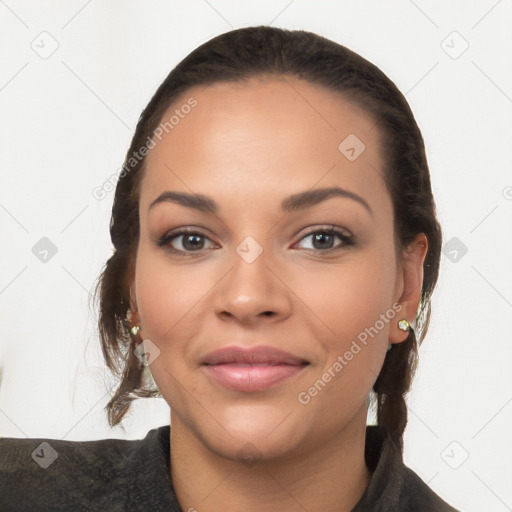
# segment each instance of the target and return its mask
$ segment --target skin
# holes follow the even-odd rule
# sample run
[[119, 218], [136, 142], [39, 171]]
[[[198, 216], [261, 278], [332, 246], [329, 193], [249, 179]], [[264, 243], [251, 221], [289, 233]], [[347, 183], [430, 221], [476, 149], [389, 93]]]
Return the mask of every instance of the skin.
[[[141, 326], [140, 339], [150, 339], [161, 351], [149, 366], [157, 386], [171, 408], [171, 479], [183, 510], [209, 511], [262, 510], [352, 510], [372, 478], [364, 462], [367, 398], [382, 365], [389, 343], [402, 343], [408, 335], [397, 327], [398, 319], [414, 320], [420, 297], [427, 240], [422, 233], [402, 253], [395, 249], [392, 202], [383, 179], [383, 161], [379, 146], [379, 131], [370, 115], [329, 90], [295, 78], [271, 78], [190, 89], [170, 107], [166, 119], [192, 95], [199, 103], [148, 155], [140, 192], [140, 238], [131, 283], [133, 324]], [[232, 344], [244, 346], [271, 345], [306, 359], [310, 364], [301, 373], [262, 392], [246, 393], [227, 389], [209, 379], [198, 362], [208, 352]], [[307, 391], [350, 346], [357, 335], [375, 323], [394, 304], [403, 307], [307, 405], [298, 402], [298, 393]], [[333, 197], [309, 208], [284, 213], [280, 203], [291, 194], [337, 185], [364, 198], [373, 213], [351, 198]], [[159, 203], [148, 211], [149, 205], [165, 190], [204, 194], [218, 202], [218, 213], [201, 212], [170, 202]], [[162, 235], [187, 225], [206, 237], [199, 239], [199, 250], [190, 249], [186, 235], [174, 239], [166, 248], [155, 245]], [[350, 247], [337, 238], [315, 247], [312, 233], [325, 231], [326, 223], [354, 236], [355, 244]], [[356, 134], [367, 148], [353, 163], [337, 149], [348, 134]], [[264, 251], [249, 264], [235, 250], [247, 236], [252, 236]], [[256, 460], [248, 465], [239, 451], [249, 446]], [[170, 246], [182, 253], [171, 253]]]

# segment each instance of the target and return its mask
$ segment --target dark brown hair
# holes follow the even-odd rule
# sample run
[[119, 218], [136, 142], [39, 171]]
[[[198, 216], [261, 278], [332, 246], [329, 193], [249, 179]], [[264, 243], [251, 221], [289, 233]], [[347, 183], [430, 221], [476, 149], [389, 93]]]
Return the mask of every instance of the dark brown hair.
[[215, 37], [193, 51], [170, 72], [141, 114], [116, 187], [109, 233], [115, 250], [106, 263], [96, 285], [95, 296], [99, 296], [99, 331], [102, 349], [108, 368], [121, 379], [118, 388], [106, 407], [110, 425], [114, 426], [122, 420], [134, 398], [155, 396], [158, 390], [150, 389], [144, 381], [144, 366], [134, 354], [135, 342], [129, 333], [126, 317], [130, 306], [129, 281], [132, 276], [139, 235], [139, 221], [138, 208], [140, 183], [143, 175], [145, 158], [134, 159], [134, 155], [150, 140], [169, 106], [193, 86], [208, 85], [219, 82], [234, 82], [267, 76], [296, 77], [339, 93], [371, 114], [380, 129], [383, 156], [385, 163], [384, 175], [394, 208], [395, 241], [397, 249], [403, 249], [421, 232], [428, 238], [428, 251], [424, 265], [424, 278], [420, 304], [417, 312], [415, 332], [411, 330], [405, 343], [395, 344], [387, 354], [383, 366], [373, 388], [377, 399], [377, 420], [385, 435], [401, 450], [403, 433], [407, 420], [407, 411], [404, 396], [409, 389], [417, 361], [417, 343], [422, 341], [427, 330], [430, 317], [430, 298], [438, 277], [441, 243], [441, 230], [437, 221], [423, 139], [407, 101], [391, 80], [378, 68], [357, 54], [341, 45], [310, 32], [261, 26], [234, 30]]

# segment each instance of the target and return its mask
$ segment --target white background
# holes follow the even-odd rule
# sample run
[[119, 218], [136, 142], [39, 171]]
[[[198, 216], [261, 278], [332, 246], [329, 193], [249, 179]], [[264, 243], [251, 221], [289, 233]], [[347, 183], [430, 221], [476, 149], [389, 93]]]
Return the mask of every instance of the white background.
[[[91, 193], [120, 168], [141, 110], [172, 67], [198, 45], [229, 29], [262, 24], [311, 30], [351, 48], [379, 66], [407, 96], [425, 138], [438, 210], [445, 238], [468, 248], [466, 254], [450, 245], [443, 256], [440, 280], [434, 299], [431, 329], [420, 351], [420, 366], [409, 399], [410, 419], [405, 438], [405, 462], [439, 494], [462, 511], [512, 511], [511, 419], [512, 415], [511, 358], [511, 164], [511, 0], [491, 1], [246, 1], [111, 1], [89, 0], [57, 2], [1, 0], [0, 5], [1, 186], [0, 190], [1, 254], [0, 294], [1, 334], [0, 436], [45, 437], [73, 440], [143, 437], [149, 429], [169, 423], [169, 409], [163, 399], [138, 400], [121, 428], [109, 429], [104, 410], [113, 383], [104, 366], [95, 329], [96, 316], [88, 307], [90, 289], [111, 251], [108, 229], [113, 192], [100, 202]], [[44, 264], [31, 250], [42, 237], [49, 237], [58, 252]]]

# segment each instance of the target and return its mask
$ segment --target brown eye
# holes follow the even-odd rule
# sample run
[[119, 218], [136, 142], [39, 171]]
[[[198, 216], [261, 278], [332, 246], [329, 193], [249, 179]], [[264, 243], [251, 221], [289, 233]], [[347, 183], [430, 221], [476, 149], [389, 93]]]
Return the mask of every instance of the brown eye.
[[198, 252], [207, 248], [205, 245], [205, 241], [210, 240], [207, 236], [201, 233], [193, 231], [181, 230], [181, 231], [164, 235], [156, 244], [160, 247], [166, 247], [173, 252], [180, 253], [187, 253]]
[[190, 251], [198, 250], [202, 249], [204, 244], [204, 237], [199, 234], [186, 234], [173, 238], [173, 242], [181, 237], [183, 237], [181, 244], [187, 251], [192, 250]]
[[312, 242], [315, 249], [328, 249], [332, 248], [335, 241], [336, 235], [324, 232], [320, 232], [312, 235]]
[[[311, 239], [311, 243], [312, 247], [305, 247], [306, 249], [319, 252], [325, 252], [354, 244], [353, 237], [347, 235], [343, 232], [337, 229], [323, 229], [314, 231], [304, 236], [301, 240]], [[341, 243], [336, 243], [336, 239], [341, 240]]]

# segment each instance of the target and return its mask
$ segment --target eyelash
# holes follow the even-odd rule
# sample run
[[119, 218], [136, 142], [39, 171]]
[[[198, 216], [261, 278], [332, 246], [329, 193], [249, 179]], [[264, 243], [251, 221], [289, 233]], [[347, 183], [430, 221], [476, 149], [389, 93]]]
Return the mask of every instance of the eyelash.
[[[355, 241], [353, 235], [348, 235], [339, 229], [332, 226], [322, 228], [318, 228], [304, 235], [299, 241], [319, 233], [338, 236], [342, 242], [342, 243], [337, 246], [327, 249], [306, 249], [306, 250], [315, 254], [324, 254], [334, 252], [344, 247], [349, 247], [355, 245]], [[194, 229], [187, 228], [183, 228], [176, 232], [167, 233], [160, 238], [156, 243], [157, 247], [164, 247], [171, 252], [183, 256], [192, 256], [197, 253], [198, 254], [208, 249], [200, 249], [196, 251], [184, 251], [173, 248], [170, 244], [173, 240], [181, 236], [189, 234], [199, 235], [199, 236], [210, 239], [206, 235]]]

